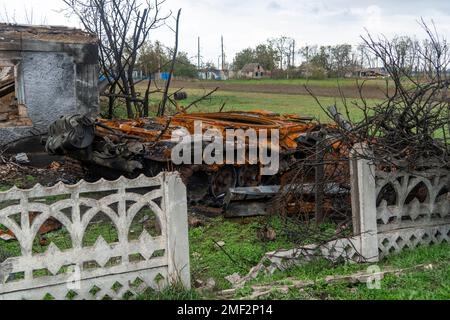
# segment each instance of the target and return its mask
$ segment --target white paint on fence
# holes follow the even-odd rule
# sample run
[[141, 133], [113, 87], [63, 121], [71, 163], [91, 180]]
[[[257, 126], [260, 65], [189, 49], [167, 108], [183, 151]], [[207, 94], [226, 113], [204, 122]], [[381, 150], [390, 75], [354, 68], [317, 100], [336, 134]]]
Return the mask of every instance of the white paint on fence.
[[[42, 299], [48, 294], [59, 300], [71, 297], [75, 299], [101, 299], [107, 297], [119, 300], [126, 293], [135, 295], [147, 288], [159, 290], [171, 284], [180, 283], [186, 288], [190, 288], [190, 277], [186, 190], [178, 173], [163, 173], [152, 179], [144, 176], [131, 180], [122, 177], [116, 181], [107, 181], [103, 180], [93, 183], [82, 181], [75, 185], [65, 185], [61, 183], [49, 188], [38, 185], [29, 190], [12, 189], [6, 192], [0, 192], [0, 203], [11, 203], [0, 211], [0, 223], [13, 232], [20, 244], [21, 256], [7, 259], [0, 266], [2, 277], [0, 281], [0, 299]], [[31, 248], [41, 226], [49, 217], [59, 221], [70, 235], [72, 248], [63, 251], [51, 242], [45, 253], [35, 254]], [[83, 240], [87, 227], [98, 214], [104, 214], [110, 218], [118, 233], [118, 242], [109, 244], [100, 236], [92, 247], [83, 247]], [[130, 228], [135, 217], [146, 206], [156, 215], [160, 230], [160, 236], [152, 236], [144, 229], [137, 240], [129, 240]], [[32, 199], [59, 196], [68, 195], [67, 199], [54, 202], [50, 205], [32, 201]], [[40, 277], [34, 277], [35, 270], [47, 269], [52, 275]], [[100, 199], [89, 198], [89, 193], [106, 192], [110, 194]], [[94, 261], [100, 266], [94, 269], [84, 269], [84, 263]], [[139, 261], [129, 261], [132, 254], [139, 254], [144, 258]], [[30, 224], [29, 212], [40, 213]], [[144, 194], [135, 193], [134, 190], [143, 188], [151, 190]], [[154, 256], [154, 253], [163, 250], [165, 254]], [[19, 224], [13, 217], [20, 213]], [[108, 264], [112, 259], [121, 263]], [[15, 280], [11, 281], [11, 273], [16, 275]]]
[[[441, 170], [428, 170], [419, 172], [400, 172], [388, 173], [377, 171], [377, 187], [375, 192], [378, 198], [378, 202], [376, 219], [378, 226], [378, 245], [381, 258], [392, 253], [397, 253], [406, 248], [414, 248], [420, 245], [438, 244], [444, 241], [450, 242], [450, 172]], [[389, 201], [382, 197], [386, 192], [389, 197]], [[420, 195], [420, 200], [416, 195]]]
[[360, 254], [365, 261], [370, 262], [374, 262], [378, 261], [378, 248], [372, 244], [377, 242], [377, 227], [376, 220], [372, 218], [376, 216], [376, 195], [374, 191], [375, 187], [375, 168], [370, 164], [371, 153], [364, 145], [360, 144], [355, 146], [351, 152], [350, 159], [351, 188], [352, 194], [352, 210], [354, 234], [358, 236], [360, 240]]
[[443, 170], [426, 170], [418, 172], [406, 172], [400, 171], [388, 173], [376, 170], [374, 165], [367, 160], [369, 154], [365, 145], [357, 145], [353, 151], [350, 161], [352, 176], [352, 204], [354, 227], [354, 235], [361, 238], [361, 255], [370, 261], [377, 261], [387, 255], [400, 252], [403, 248], [414, 248], [420, 245], [438, 244], [444, 241], [450, 242], [450, 172]]

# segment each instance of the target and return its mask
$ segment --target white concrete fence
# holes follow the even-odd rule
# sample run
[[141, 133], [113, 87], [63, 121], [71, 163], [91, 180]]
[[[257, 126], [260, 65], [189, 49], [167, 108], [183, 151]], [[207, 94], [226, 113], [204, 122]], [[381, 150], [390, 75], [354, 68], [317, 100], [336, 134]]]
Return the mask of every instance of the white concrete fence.
[[271, 264], [267, 270], [274, 270], [287, 267], [308, 261], [311, 257], [319, 255], [333, 261], [345, 260], [357, 262], [376, 262], [388, 255], [400, 252], [406, 248], [414, 248], [421, 245], [439, 244], [443, 242], [450, 242], [450, 172], [441, 170], [431, 170], [413, 173], [409, 172], [392, 172], [388, 173], [377, 170], [371, 161], [371, 152], [363, 145], [356, 145], [350, 155], [350, 170], [352, 213], [353, 221], [353, 233], [351, 237], [338, 239], [319, 245], [310, 245], [300, 248], [272, 252], [265, 255]]
[[350, 162], [351, 176], [352, 202], [354, 234], [357, 235], [359, 252], [366, 261], [377, 261], [390, 254], [397, 253], [406, 248], [414, 248], [420, 245], [438, 244], [444, 242], [450, 242], [450, 172], [439, 169], [416, 172], [384, 172], [377, 170], [370, 160], [370, 152], [363, 145], [359, 145], [354, 148]]
[[[75, 185], [58, 184], [53, 187], [45, 187], [38, 185], [29, 190], [12, 189], [6, 192], [0, 192], [0, 204], [10, 203], [0, 210], [0, 224], [12, 231], [20, 244], [21, 256], [9, 258], [0, 264], [0, 299], [42, 299], [50, 296], [58, 300], [69, 299], [101, 299], [105, 298], [120, 299], [126, 294], [135, 295], [149, 288], [160, 290], [170, 285], [180, 284], [189, 290], [190, 286], [190, 275], [186, 191], [185, 187], [177, 173], [163, 173], [153, 178], [142, 176], [132, 180], [121, 178], [112, 182], [103, 180], [93, 183], [82, 181]], [[70, 235], [72, 248], [62, 249], [51, 243], [44, 253], [33, 253], [33, 244], [40, 228], [50, 217], [59, 221]], [[93, 246], [83, 246], [83, 240], [88, 227], [99, 214], [105, 214], [112, 222], [117, 232], [118, 243], [108, 243], [100, 235]], [[144, 229], [137, 240], [129, 240], [130, 228], [136, 216], [143, 208], [149, 208], [155, 215], [160, 235], [152, 236]], [[48, 205], [36, 199], [67, 196], [63, 199]], [[97, 262], [97, 268], [84, 269], [85, 262]], [[46, 276], [35, 277], [36, 270], [49, 270]], [[91, 197], [93, 193], [108, 193], [100, 199]], [[129, 261], [132, 254], [142, 256], [138, 261]], [[35, 219], [30, 222], [29, 212], [39, 213]], [[155, 257], [154, 252], [164, 252]], [[114, 258], [115, 264], [108, 263]], [[136, 193], [138, 189], [145, 192]]]
[[[121, 178], [113, 182], [102, 180], [92, 184], [82, 181], [72, 186], [60, 183], [52, 187], [37, 185], [29, 190], [14, 189], [0, 193], [0, 224], [12, 231], [20, 244], [21, 256], [8, 258], [0, 264], [0, 299], [43, 299], [47, 294], [56, 299], [101, 299], [107, 297], [120, 300], [126, 293], [136, 295], [148, 288], [159, 290], [176, 283], [190, 289], [190, 274], [186, 190], [178, 173], [163, 173], [153, 178], [142, 176], [132, 180]], [[369, 161], [370, 153], [360, 144], [352, 151], [350, 163], [354, 236], [333, 241], [320, 247], [311, 246], [310, 250], [320, 250], [323, 255], [334, 260], [342, 258], [362, 262], [376, 262], [387, 255], [420, 245], [437, 244], [445, 241], [450, 243], [450, 175], [449, 171], [433, 170], [413, 173], [401, 172], [381, 172]], [[71, 237], [72, 248], [61, 250], [51, 242], [45, 253], [33, 253], [33, 245], [39, 230], [50, 217], [58, 220]], [[93, 246], [83, 246], [83, 241], [88, 227], [100, 213], [110, 218], [118, 233], [118, 243], [107, 243], [100, 235]], [[136, 240], [129, 239], [130, 228], [138, 213], [147, 206], [156, 216], [160, 235], [152, 237], [145, 229]], [[273, 258], [281, 261], [285, 257], [302, 257], [305, 250], [294, 249], [276, 253]], [[49, 204], [38, 200], [57, 196], [66, 196]], [[94, 261], [99, 265], [94, 269], [84, 269], [84, 263]], [[36, 277], [35, 271], [46, 269], [51, 275]], [[90, 195], [101, 192], [108, 192], [106, 196], [99, 199]], [[132, 254], [138, 254], [143, 258], [138, 261], [129, 261]], [[39, 213], [34, 220], [30, 221], [30, 212]], [[111, 259], [115, 259], [120, 262], [110, 266]], [[157, 251], [163, 251], [162, 255], [154, 256]], [[137, 189], [146, 191], [137, 194]]]

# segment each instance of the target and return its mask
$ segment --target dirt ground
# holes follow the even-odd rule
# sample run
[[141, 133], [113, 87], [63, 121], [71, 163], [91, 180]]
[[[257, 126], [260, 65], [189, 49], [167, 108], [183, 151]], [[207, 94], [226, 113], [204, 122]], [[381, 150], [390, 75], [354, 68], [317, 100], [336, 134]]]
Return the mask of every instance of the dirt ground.
[[81, 178], [70, 173], [66, 172], [63, 165], [55, 162], [46, 168], [36, 168], [17, 164], [12, 162], [4, 163], [0, 162], [0, 191], [5, 191], [14, 186], [24, 189], [29, 189], [38, 183], [44, 186], [52, 186], [59, 182], [62, 182], [68, 184], [76, 184]]
[[[302, 86], [279, 84], [241, 84], [222, 82], [200, 81], [184, 81], [176, 80], [172, 82], [172, 88], [201, 89], [214, 89], [219, 86], [221, 91], [238, 92], [267, 93], [276, 94], [299, 95], [309, 95], [308, 91]], [[385, 87], [381, 87], [376, 85], [366, 85], [362, 91], [363, 95], [366, 99], [381, 99], [385, 98]], [[316, 95], [322, 97], [340, 97], [339, 87], [326, 87], [312, 86], [308, 88]], [[341, 88], [343, 95], [347, 98], [359, 98], [360, 94], [358, 88], [356, 86], [346, 86]]]

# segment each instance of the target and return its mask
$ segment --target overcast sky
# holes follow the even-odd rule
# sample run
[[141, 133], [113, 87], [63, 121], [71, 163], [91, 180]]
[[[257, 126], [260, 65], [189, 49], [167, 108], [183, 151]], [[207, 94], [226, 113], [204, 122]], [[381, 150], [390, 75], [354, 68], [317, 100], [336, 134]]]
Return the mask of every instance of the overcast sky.
[[[177, 8], [182, 8], [180, 43], [180, 50], [187, 51], [193, 59], [197, 54], [197, 37], [201, 37], [202, 60], [217, 63], [217, 59], [220, 54], [220, 35], [224, 36], [227, 61], [231, 62], [235, 53], [244, 48], [257, 45], [269, 38], [284, 35], [296, 39], [298, 46], [317, 44], [324, 45], [342, 43], [357, 44], [366, 27], [371, 33], [380, 33], [390, 36], [397, 34], [405, 34], [422, 37], [423, 33], [417, 23], [418, 18], [422, 17], [428, 20], [433, 19], [441, 34], [450, 39], [450, 0], [372, 0], [360, 0], [356, 1], [340, 0], [315, 1], [311, 0], [167, 0], [163, 10], [176, 12]], [[26, 22], [25, 7], [29, 17], [33, 12], [33, 20], [35, 24], [45, 23], [55, 25], [79, 26], [76, 19], [69, 19], [58, 11], [64, 7], [61, 0], [0, 0], [0, 17], [5, 21], [6, 12], [19, 23]], [[158, 39], [170, 47], [173, 42], [173, 33], [165, 27], [153, 33], [152, 39]], [[168, 22], [173, 24], [173, 19]]]

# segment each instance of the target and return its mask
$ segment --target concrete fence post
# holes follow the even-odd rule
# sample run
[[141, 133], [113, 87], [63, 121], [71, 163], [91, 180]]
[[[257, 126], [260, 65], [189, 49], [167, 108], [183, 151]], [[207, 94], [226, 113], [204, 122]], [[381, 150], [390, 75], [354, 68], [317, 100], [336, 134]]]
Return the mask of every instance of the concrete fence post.
[[360, 241], [360, 253], [364, 261], [369, 262], [377, 262], [379, 259], [378, 247], [377, 226], [376, 191], [375, 168], [370, 159], [373, 152], [364, 144], [356, 144], [350, 154], [351, 197], [352, 201], [353, 231], [355, 236], [359, 237]]
[[185, 289], [191, 289], [190, 272], [189, 247], [186, 188], [178, 173], [165, 173], [164, 178], [163, 191], [165, 208], [167, 220], [167, 228], [168, 268], [169, 283], [174, 284], [182, 284]]

